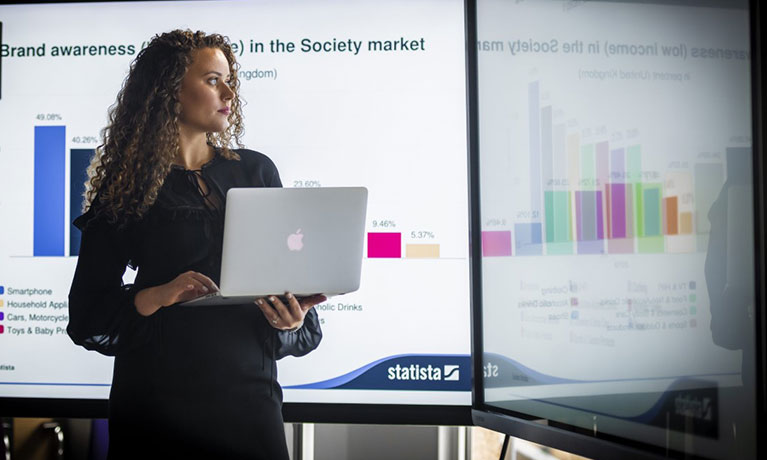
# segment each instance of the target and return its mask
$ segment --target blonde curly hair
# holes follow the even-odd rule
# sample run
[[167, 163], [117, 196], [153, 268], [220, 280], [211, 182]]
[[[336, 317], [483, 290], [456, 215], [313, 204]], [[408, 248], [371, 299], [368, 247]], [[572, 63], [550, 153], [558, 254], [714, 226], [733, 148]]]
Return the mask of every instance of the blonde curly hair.
[[181, 109], [178, 96], [185, 73], [192, 61], [193, 52], [202, 48], [216, 48], [222, 51], [229, 64], [230, 85], [234, 94], [228, 119], [230, 125], [224, 132], [207, 134], [208, 144], [219, 149], [225, 158], [238, 160], [239, 156], [229, 148], [232, 140], [241, 148], [242, 120], [241, 101], [238, 95], [240, 84], [237, 74], [238, 66], [228, 38], [221, 35], [185, 30], [174, 30], [155, 36], [133, 61], [116, 101], [109, 111], [109, 122], [102, 132], [103, 144], [99, 145], [88, 169], [88, 180], [86, 184], [84, 211], [96, 204], [95, 211], [121, 227], [131, 221], [139, 220], [154, 203], [179, 151], [179, 139], [178, 120]]

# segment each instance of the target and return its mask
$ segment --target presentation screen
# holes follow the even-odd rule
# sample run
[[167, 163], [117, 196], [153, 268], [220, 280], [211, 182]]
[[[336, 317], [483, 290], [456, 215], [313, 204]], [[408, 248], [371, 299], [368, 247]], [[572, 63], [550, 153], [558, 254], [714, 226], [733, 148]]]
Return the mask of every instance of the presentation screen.
[[685, 2], [603, 1], [476, 1], [477, 26], [479, 208], [481, 289], [479, 348], [482, 369], [477, 396], [482, 410], [509, 416], [540, 419], [567, 432], [614, 441], [665, 455], [687, 455], [708, 458], [756, 458], [754, 226], [749, 21], [747, 2], [707, 2], [708, 7], [694, 7]]
[[[101, 140], [101, 131], [133, 59], [155, 34], [179, 28], [224, 34], [230, 38], [239, 63], [246, 147], [264, 153], [276, 163], [284, 187], [365, 186], [369, 193], [361, 289], [317, 306], [324, 337], [319, 347], [306, 357], [282, 359], [277, 367], [286, 403], [304, 403], [459, 406], [470, 412], [470, 356], [464, 9], [461, 0], [386, 1], [273, 1], [217, 1], [2, 5], [2, 66], [0, 106], [0, 315], [0, 398], [107, 399], [110, 390], [112, 359], [74, 345], [66, 334], [69, 291], [80, 245], [80, 233], [70, 222], [81, 213], [86, 168]], [[128, 268], [123, 279], [129, 284], [136, 275]]]

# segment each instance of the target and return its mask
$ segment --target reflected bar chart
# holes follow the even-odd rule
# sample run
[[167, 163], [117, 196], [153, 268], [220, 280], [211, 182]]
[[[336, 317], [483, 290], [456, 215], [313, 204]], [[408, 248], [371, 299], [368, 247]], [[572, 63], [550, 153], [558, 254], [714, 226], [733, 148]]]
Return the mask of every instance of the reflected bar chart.
[[514, 226], [514, 238], [516, 253], [518, 255], [541, 255], [543, 250], [542, 239], [541, 241], [542, 224], [535, 222], [533, 223], [516, 223]]
[[705, 236], [708, 232], [707, 211], [716, 198], [720, 186], [724, 181], [724, 166], [719, 155], [700, 154], [700, 162], [670, 161], [666, 170], [659, 170], [658, 164], [648, 168], [643, 162], [643, 154], [636, 130], [628, 129], [626, 136], [608, 137], [607, 127], [579, 129], [575, 119], [562, 121], [562, 112], [548, 102], [548, 94], [541, 98], [541, 82], [535, 80], [528, 85], [527, 94], [529, 117], [529, 207], [525, 205], [516, 210], [516, 222], [512, 222], [511, 229], [482, 231], [482, 250], [485, 257], [540, 255], [621, 254], [637, 253], [692, 252], [705, 247]]
[[482, 241], [482, 253], [484, 257], [497, 257], [512, 256], [511, 231], [483, 231], [481, 235]]

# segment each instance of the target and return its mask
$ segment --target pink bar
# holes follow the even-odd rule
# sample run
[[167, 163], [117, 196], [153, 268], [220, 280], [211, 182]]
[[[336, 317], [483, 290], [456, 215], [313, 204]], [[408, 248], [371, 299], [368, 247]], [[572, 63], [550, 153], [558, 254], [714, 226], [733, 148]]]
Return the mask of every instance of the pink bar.
[[482, 249], [483, 257], [495, 257], [512, 256], [511, 231], [482, 231]]
[[367, 254], [368, 258], [401, 258], [401, 233], [368, 233], [368, 250]]

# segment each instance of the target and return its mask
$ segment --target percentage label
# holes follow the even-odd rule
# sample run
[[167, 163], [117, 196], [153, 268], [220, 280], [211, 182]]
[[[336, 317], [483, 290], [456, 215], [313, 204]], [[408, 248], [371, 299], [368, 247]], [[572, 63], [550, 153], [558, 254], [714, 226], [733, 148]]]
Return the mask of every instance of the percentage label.
[[321, 184], [319, 180], [294, 180], [293, 183], [293, 187], [304, 188], [314, 188], [321, 187]]
[[516, 215], [518, 220], [519, 219], [535, 219], [539, 218], [539, 211], [535, 210], [527, 210], [523, 211], [518, 211]]
[[419, 231], [411, 231], [410, 235], [412, 240], [413, 239], [433, 239], [434, 237], [434, 233], [430, 231], [427, 231], [421, 230]]
[[94, 136], [74, 136], [71, 141], [72, 143], [81, 144], [94, 144], [98, 143], [98, 138]]
[[557, 179], [550, 179], [547, 181], [547, 185], [550, 186], [558, 186], [565, 187], [569, 185], [569, 180], [567, 179], [563, 179], [559, 178]]
[[623, 171], [615, 171], [610, 174], [610, 178], [617, 181], [618, 180], [625, 180], [630, 175]]
[[62, 118], [61, 114], [55, 113], [40, 113], [36, 115], [36, 119], [39, 120], [55, 121], [62, 120]]
[[506, 225], [506, 219], [502, 218], [491, 218], [487, 220], [486, 219], [485, 225], [488, 227], [498, 226], [502, 226]]
[[373, 219], [372, 224], [374, 228], [392, 228], [396, 227], [396, 224], [394, 220], [374, 220]]
[[676, 161], [670, 161], [668, 165], [669, 170], [670, 169], [676, 169], [687, 168], [689, 164], [685, 161], [680, 161], [674, 160]]

